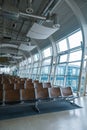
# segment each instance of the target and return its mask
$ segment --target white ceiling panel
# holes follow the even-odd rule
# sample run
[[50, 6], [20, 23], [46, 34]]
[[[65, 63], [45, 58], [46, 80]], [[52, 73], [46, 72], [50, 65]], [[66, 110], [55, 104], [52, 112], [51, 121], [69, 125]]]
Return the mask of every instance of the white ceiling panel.
[[29, 46], [31, 45], [27, 46], [29, 45], [20, 44], [19, 49], [21, 50], [28, 51], [28, 52], [35, 48], [37, 46]]
[[40, 25], [36, 23], [35, 22], [27, 34], [27, 38], [28, 37], [35, 39], [46, 39], [50, 36], [55, 32], [60, 29], [58, 28], [49, 28], [42, 25]]

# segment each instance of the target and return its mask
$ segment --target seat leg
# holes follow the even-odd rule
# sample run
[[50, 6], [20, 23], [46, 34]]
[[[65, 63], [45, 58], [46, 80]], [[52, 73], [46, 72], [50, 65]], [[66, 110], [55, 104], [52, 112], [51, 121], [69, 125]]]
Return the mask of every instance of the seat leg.
[[33, 106], [31, 107], [35, 110], [33, 111], [40, 113], [40, 111], [37, 104], [36, 104]]

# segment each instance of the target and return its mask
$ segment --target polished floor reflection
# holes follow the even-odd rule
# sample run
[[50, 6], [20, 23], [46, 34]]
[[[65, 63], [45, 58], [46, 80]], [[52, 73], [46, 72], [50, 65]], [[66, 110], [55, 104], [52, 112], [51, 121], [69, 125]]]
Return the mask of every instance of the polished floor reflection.
[[87, 118], [87, 96], [83, 97], [82, 97], [78, 99], [76, 99], [76, 103], [81, 106], [83, 107], [81, 109], [77, 109], [66, 111], [52, 113], [40, 115], [28, 117], [19, 118], [15, 119], [0, 121], [0, 130], [70, 130], [68, 129], [73, 130], [86, 130], [87, 128], [87, 120], [86, 122]]

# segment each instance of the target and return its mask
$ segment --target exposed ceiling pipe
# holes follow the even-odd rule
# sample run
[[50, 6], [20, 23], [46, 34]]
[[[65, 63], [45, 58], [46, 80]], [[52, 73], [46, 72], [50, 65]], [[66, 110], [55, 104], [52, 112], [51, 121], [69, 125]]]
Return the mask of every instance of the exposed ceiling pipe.
[[[10, 10], [6, 10], [1, 7], [0, 6], [0, 10], [4, 12], [5, 13], [9, 13], [5, 15], [11, 15], [17, 18], [22, 17], [26, 18], [27, 19], [31, 17], [32, 18], [43, 20], [44, 20], [44, 21], [48, 19], [44, 16], [40, 16], [33, 14], [20, 12], [17, 10], [17, 13], [15, 10], [14, 12]], [[59, 0], [51, 10], [49, 10], [50, 5], [51, 6], [54, 1], [55, 0], [51, 0], [50, 2], [43, 12], [42, 15], [47, 15], [45, 14], [49, 11], [51, 15], [53, 13], [54, 13], [55, 10], [59, 4], [60, 4], [61, 0]]]
[[16, 18], [23, 17], [27, 19], [31, 17], [32, 18], [43, 20], [46, 20], [46, 17], [42, 16], [40, 16], [32, 14], [20, 12], [17, 11], [16, 13], [16, 11], [6, 10], [1, 7], [0, 6], [0, 10], [4, 12], [4, 15], [6, 12], [6, 15], [10, 15], [16, 17]]
[[50, 11], [50, 14], [55, 13], [55, 10], [62, 1], [63, 0], [58, 0], [58, 1]]
[[38, 16], [33, 14], [30, 14], [19, 12], [19, 16], [27, 18], [29, 17], [38, 19], [42, 20], [46, 20], [46, 17], [42, 16]]
[[50, 22], [48, 21], [53, 21], [53, 28], [60, 28], [60, 25], [57, 18], [57, 14], [55, 14], [55, 11], [58, 6], [63, 0], [58, 0], [55, 4], [51, 10], [50, 9], [47, 17], [49, 18], [47, 18], [48, 20], [46, 21]]
[[[52, 4], [53, 4], [54, 0], [51, 0], [44, 10], [42, 14], [42, 15], [46, 16], [47, 15], [47, 22], [51, 20], [49, 18], [48, 20], [48, 15], [47, 14], [48, 14], [50, 10], [49, 9]], [[44, 22], [42, 21], [38, 22], [41, 24]]]
[[46, 14], [49, 10], [50, 6], [53, 4], [54, 0], [51, 0], [49, 4], [47, 5], [42, 14], [42, 15], [46, 15]]
[[[19, 16], [27, 18], [29, 17], [38, 19], [42, 20], [46, 20], [48, 19], [44, 16], [40, 16], [32, 14], [25, 13], [21, 12], [19, 12]], [[55, 5], [50, 12], [50, 14], [54, 13], [54, 12], [57, 7], [61, 2], [63, 0], [59, 0]], [[48, 5], [42, 14], [45, 14], [54, 1], [55, 0], [52, 0]]]
[[[54, 23], [53, 27], [60, 27], [59, 23], [58, 25], [57, 22], [57, 15], [55, 13], [55, 10], [57, 7], [62, 1], [63, 0], [58, 0], [55, 4], [51, 10], [49, 9], [51, 5], [52, 5], [55, 0], [51, 0], [48, 5], [47, 7], [46, 5], [46, 7], [42, 14], [43, 15], [47, 16], [46, 19], [47, 17], [46, 21], [48, 22], [52, 22], [53, 20], [53, 25]], [[42, 21], [38, 22], [41, 24], [44, 22]], [[55, 15], [55, 18], [54, 16]]]

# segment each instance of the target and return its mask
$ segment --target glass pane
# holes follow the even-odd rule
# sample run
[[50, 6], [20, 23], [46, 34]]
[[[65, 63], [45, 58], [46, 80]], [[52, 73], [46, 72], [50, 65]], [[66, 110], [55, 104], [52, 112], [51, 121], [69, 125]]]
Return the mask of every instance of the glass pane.
[[33, 74], [36, 74], [37, 72], [37, 68], [33, 68]]
[[63, 40], [58, 43], [59, 44], [59, 48], [58, 50], [58, 45], [57, 47], [58, 51], [59, 49], [61, 53], [61, 51], [65, 51], [69, 48], [67, 48], [67, 42], [65, 38], [64, 40]]
[[79, 32], [77, 32], [74, 34], [68, 37], [70, 46], [70, 48], [73, 48], [81, 45], [82, 38], [82, 34], [80, 30]]
[[55, 76], [54, 82], [54, 86], [55, 84], [58, 88], [58, 86], [63, 86], [64, 84], [64, 77], [62, 76]]
[[70, 66], [74, 66], [80, 68], [81, 62], [75, 62], [67, 64]]
[[31, 64], [29, 64], [28, 67], [29, 69], [31, 66]]
[[40, 73], [40, 69], [41, 68], [37, 67], [37, 72], [38, 76]]
[[39, 58], [39, 54], [35, 54], [34, 57], [34, 61], [37, 61]]
[[46, 65], [50, 65], [51, 63], [51, 59], [47, 59], [43, 61], [42, 66]]
[[82, 53], [81, 49], [80, 51], [78, 51], [70, 53], [69, 62], [72, 61], [82, 60], [81, 59]]
[[36, 75], [32, 74], [31, 78], [32, 76], [32, 80], [35, 80], [36, 79]]
[[77, 91], [78, 83], [78, 81], [79, 77], [77, 76], [72, 77], [74, 76], [67, 76], [66, 81], [66, 86], [71, 86], [73, 90], [73, 91]]
[[80, 66], [78, 66], [74, 63], [71, 65], [69, 64], [67, 72], [67, 75], [72, 75], [79, 76], [80, 68]]
[[52, 67], [51, 74], [52, 75], [54, 75], [54, 71], [56, 70], [54, 70], [55, 68], [54, 64]]
[[48, 75], [44, 74], [40, 76], [40, 81], [45, 82], [49, 81], [48, 80]]
[[37, 63], [33, 63], [35, 64], [32, 66], [37, 67], [38, 67], [38, 62], [35, 62]]
[[[10, 69], [11, 68], [7, 67], [2, 68], [1, 66], [0, 70], [0, 74], [5, 73], [5, 74], [9, 74], [10, 73]], [[13, 70], [11, 71], [13, 71], [17, 68], [13, 68]]]
[[52, 55], [52, 48], [50, 48], [52, 47], [48, 48], [42, 51], [43, 58], [44, 58], [48, 57]]
[[42, 67], [41, 70], [41, 74], [49, 74], [50, 70], [50, 66], [44, 66], [46, 67]]
[[56, 75], [64, 75], [65, 73], [65, 67], [67, 66], [63, 65], [65, 66], [61, 65], [58, 65], [56, 69]]
[[87, 55], [85, 55], [84, 59], [87, 60]]
[[27, 59], [22, 62], [24, 63], [22, 64], [27, 65], [28, 61]]
[[62, 62], [66, 62], [67, 60], [67, 54], [65, 55], [61, 55], [60, 58], [60, 64]]
[[81, 62], [72, 62], [74, 63], [69, 63], [68, 66], [67, 73], [66, 82], [66, 86], [71, 86], [73, 90], [73, 91], [77, 91], [78, 86], [78, 82], [80, 70], [80, 66]]
[[31, 58], [28, 58], [28, 63], [31, 63]]

